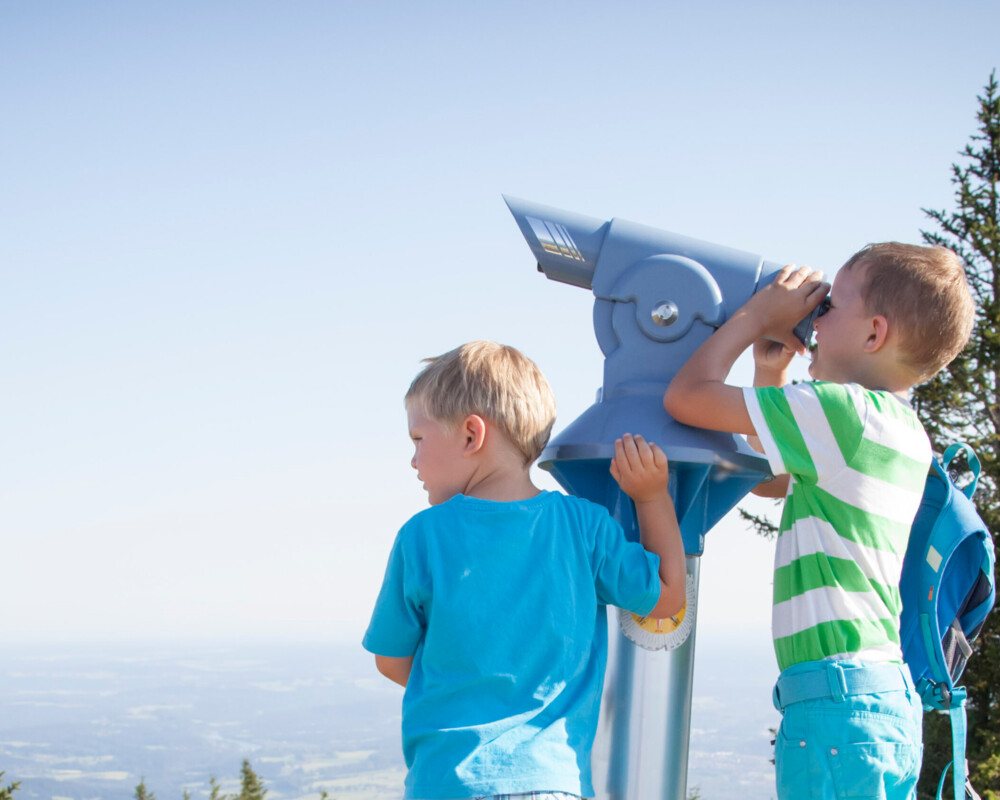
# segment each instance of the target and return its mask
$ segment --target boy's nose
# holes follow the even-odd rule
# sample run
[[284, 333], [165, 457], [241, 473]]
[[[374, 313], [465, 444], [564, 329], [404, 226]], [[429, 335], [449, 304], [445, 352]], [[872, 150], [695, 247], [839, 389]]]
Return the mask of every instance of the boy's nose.
[[412, 469], [417, 469], [416, 459], [416, 455], [414, 453], [414, 455], [411, 459], [411, 460], [410, 464]]

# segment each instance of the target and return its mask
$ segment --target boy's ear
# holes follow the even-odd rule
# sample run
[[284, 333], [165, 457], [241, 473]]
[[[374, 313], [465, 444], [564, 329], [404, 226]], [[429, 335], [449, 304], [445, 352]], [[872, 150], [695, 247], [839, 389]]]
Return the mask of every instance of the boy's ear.
[[882, 315], [876, 315], [871, 320], [869, 332], [864, 346], [865, 352], [872, 353], [876, 353], [884, 347], [888, 338], [889, 330], [889, 325], [887, 319]]
[[472, 455], [479, 452], [485, 443], [487, 427], [485, 420], [479, 415], [473, 414], [467, 416], [463, 421], [461, 427], [461, 432], [464, 442], [464, 455]]

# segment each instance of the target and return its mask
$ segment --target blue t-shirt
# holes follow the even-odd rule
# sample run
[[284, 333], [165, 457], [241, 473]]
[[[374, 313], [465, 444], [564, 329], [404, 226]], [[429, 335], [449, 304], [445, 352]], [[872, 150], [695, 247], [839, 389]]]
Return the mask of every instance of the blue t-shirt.
[[545, 491], [532, 499], [504, 503], [458, 496], [415, 515], [400, 530], [390, 555], [383, 585], [362, 645], [377, 655], [415, 658], [403, 700], [403, 752], [408, 771], [405, 797], [441, 799], [546, 790], [593, 796], [590, 762], [606, 663], [608, 603], [642, 615], [651, 611], [659, 597], [658, 557], [629, 540], [604, 508], [583, 499]]

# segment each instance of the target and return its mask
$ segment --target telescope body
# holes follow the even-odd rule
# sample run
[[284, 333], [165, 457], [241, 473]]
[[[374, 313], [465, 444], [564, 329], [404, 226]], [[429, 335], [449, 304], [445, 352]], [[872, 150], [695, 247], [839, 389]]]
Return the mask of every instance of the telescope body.
[[[605, 358], [603, 380], [596, 402], [552, 440], [539, 461], [566, 490], [613, 508], [630, 505], [607, 471], [615, 439], [625, 432], [639, 434], [663, 448], [670, 462], [670, 492], [675, 502], [687, 555], [702, 554], [705, 534], [754, 486], [771, 475], [765, 458], [751, 449], [742, 436], [693, 428], [676, 422], [663, 410], [662, 399], [670, 380], [696, 349], [758, 290], [772, 281], [783, 266], [757, 255], [619, 219], [601, 220], [506, 196], [507, 203], [539, 266], [547, 278], [591, 290], [595, 297], [593, 320], [596, 339]], [[798, 325], [797, 333], [807, 341], [815, 313]]]

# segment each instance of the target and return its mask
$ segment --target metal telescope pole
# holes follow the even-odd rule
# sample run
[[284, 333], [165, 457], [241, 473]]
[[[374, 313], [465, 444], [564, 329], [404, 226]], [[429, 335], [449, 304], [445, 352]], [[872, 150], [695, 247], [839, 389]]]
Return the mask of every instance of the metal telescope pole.
[[[609, 634], [608, 666], [600, 720], [592, 758], [595, 787], [599, 798], [665, 798], [686, 800], [688, 760], [695, 644], [695, 631], [693, 627], [686, 640], [675, 649], [653, 651], [637, 646], [625, 636], [614, 619]], [[687, 568], [697, 590], [700, 557], [687, 557]]]

